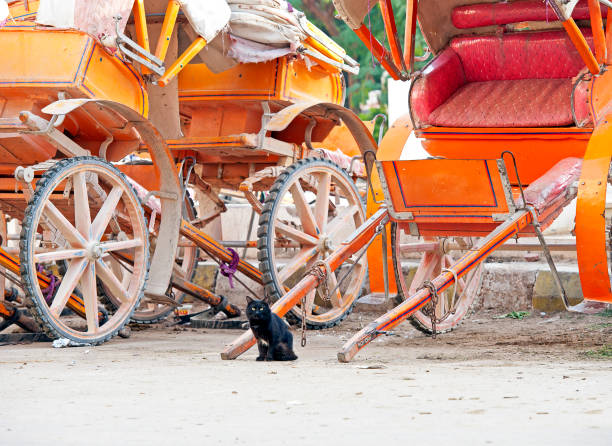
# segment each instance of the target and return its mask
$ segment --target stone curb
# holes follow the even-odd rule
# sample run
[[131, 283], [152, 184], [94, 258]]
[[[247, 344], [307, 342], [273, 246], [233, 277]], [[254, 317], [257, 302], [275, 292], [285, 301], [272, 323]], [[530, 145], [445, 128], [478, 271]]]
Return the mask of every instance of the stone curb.
[[[547, 264], [540, 262], [486, 262], [480, 293], [480, 308], [504, 311], [532, 310], [545, 312], [564, 311], [563, 303]], [[262, 287], [250, 280], [240, 277], [253, 292], [248, 292], [234, 280], [235, 288], [230, 289], [227, 278], [220, 276], [216, 279], [217, 265], [211, 262], [202, 262], [198, 267], [194, 278], [194, 282], [228, 298], [231, 303], [244, 307], [246, 295], [254, 294], [258, 296], [262, 295]], [[580, 302], [583, 298], [576, 264], [558, 264], [557, 267], [564, 287], [572, 305]], [[382, 313], [393, 306], [393, 302], [370, 301], [357, 303], [355, 311]], [[403, 266], [404, 274], [414, 275], [417, 266], [417, 262], [405, 262]], [[367, 286], [363, 294], [368, 293]]]

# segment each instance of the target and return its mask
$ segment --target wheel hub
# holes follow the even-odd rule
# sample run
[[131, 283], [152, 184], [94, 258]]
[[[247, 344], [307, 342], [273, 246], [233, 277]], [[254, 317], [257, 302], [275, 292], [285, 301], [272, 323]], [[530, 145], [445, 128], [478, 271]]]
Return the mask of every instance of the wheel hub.
[[333, 244], [331, 239], [326, 235], [321, 235], [319, 243], [319, 247], [321, 254], [325, 254], [329, 252], [333, 251]]
[[86, 256], [89, 260], [94, 261], [99, 260], [102, 256], [102, 250], [100, 245], [98, 242], [94, 242], [87, 247], [87, 251]]

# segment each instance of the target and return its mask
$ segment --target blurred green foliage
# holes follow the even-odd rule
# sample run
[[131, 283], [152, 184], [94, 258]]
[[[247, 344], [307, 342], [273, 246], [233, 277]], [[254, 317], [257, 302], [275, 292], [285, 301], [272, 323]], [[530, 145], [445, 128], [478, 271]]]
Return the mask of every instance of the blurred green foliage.
[[[382, 90], [380, 109], [372, 110], [360, 116], [364, 119], [370, 119], [379, 112], [386, 113], [387, 104], [386, 83], [387, 76], [384, 70], [353, 31], [338, 18], [335, 23], [339, 32], [335, 35], [319, 20], [309, 11], [307, 3], [300, 0], [295, 0], [291, 3], [298, 9], [304, 12], [312, 22], [323, 30], [347, 51], [350, 56], [360, 63], [360, 73], [356, 75], [346, 74], [348, 90], [346, 106], [360, 114], [359, 105], [365, 103], [368, 97], [368, 92], [372, 90]], [[374, 7], [364, 21], [365, 25], [371, 29], [376, 38], [388, 48], [388, 44], [379, 7]], [[404, 39], [406, 0], [392, 0], [394, 14], [401, 44], [403, 45]], [[415, 43], [415, 55], [422, 55], [425, 51], [426, 45], [420, 30], [418, 28]], [[332, 0], [318, 0], [319, 5], [323, 10], [331, 9]], [[416, 67], [420, 68], [425, 62], [417, 63]]]

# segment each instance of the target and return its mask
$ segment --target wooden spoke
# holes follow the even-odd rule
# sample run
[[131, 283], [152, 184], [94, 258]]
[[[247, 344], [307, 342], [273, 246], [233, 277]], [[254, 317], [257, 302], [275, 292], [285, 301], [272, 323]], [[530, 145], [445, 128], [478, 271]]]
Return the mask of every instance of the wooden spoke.
[[[42, 175], [25, 211], [20, 241], [22, 255], [20, 265], [26, 300], [44, 317], [45, 328], [56, 337], [69, 339], [77, 343], [96, 345], [110, 339], [129, 321], [139, 301], [139, 297], [145, 288], [149, 263], [149, 247], [147, 225], [139, 200], [122, 175], [111, 163], [96, 156], [61, 159]], [[68, 264], [58, 283], [54, 275], [45, 280], [39, 271], [41, 265]], [[108, 295], [114, 307], [107, 315], [101, 305], [99, 292]], [[128, 257], [135, 264], [122, 266], [118, 256]], [[49, 300], [49, 279], [53, 285], [53, 301]]]
[[277, 221], [275, 224], [275, 230], [279, 233], [303, 245], [318, 245], [318, 238], [310, 235], [302, 231], [287, 224]]
[[318, 175], [317, 193], [314, 214], [315, 220], [321, 233], [324, 233], [326, 228], [329, 209], [329, 200], [331, 184], [331, 173], [327, 172], [323, 172]]
[[338, 288], [335, 292], [331, 292], [336, 286], [338, 282], [336, 276], [333, 271], [328, 277], [327, 281], [328, 283], [328, 291], [332, 293], [328, 297], [334, 307], [338, 308], [342, 307], [342, 296], [340, 291]]
[[[353, 180], [342, 168], [327, 160], [315, 159], [305, 159], [287, 168], [282, 176], [277, 179], [273, 189], [280, 192], [267, 194], [258, 232], [259, 240], [265, 243], [258, 243], [260, 268], [271, 281], [266, 283], [266, 294], [272, 302], [278, 301], [301, 278], [309, 273], [318, 260], [325, 259], [335, 251], [343, 240], [365, 221], [366, 214], [360, 193]], [[305, 314], [307, 327], [316, 328], [332, 327], [341, 321], [351, 311], [353, 302], [359, 295], [366, 274], [365, 267], [354, 266], [341, 289], [334, 292], [334, 296], [324, 302], [321, 301], [323, 286], [318, 287], [314, 293], [306, 294], [304, 303], [290, 310], [291, 318], [301, 320]], [[335, 276], [326, 283], [328, 291], [336, 286]], [[363, 257], [358, 264], [367, 262]], [[287, 205], [293, 202], [295, 207]]]
[[312, 316], [315, 297], [316, 295], [316, 289], [314, 289], [306, 295], [305, 301], [305, 305], [306, 311], [307, 316]]
[[50, 308], [51, 311], [55, 316], [59, 317], [67, 302], [83, 273], [88, 261], [84, 258], [79, 259], [71, 262], [57, 290]]
[[117, 278], [110, 268], [108, 268], [105, 263], [99, 259], [96, 263], [97, 267], [96, 271], [97, 275], [102, 281], [104, 283], [108, 290], [116, 300], [122, 303], [127, 303], [129, 299], [128, 292], [123, 285]]
[[419, 265], [412, 280], [410, 288], [409, 294], [413, 294], [422, 285], [425, 280], [428, 280], [432, 277], [437, 264], [440, 260], [440, 254], [433, 252], [426, 252], [423, 257], [423, 259]]
[[42, 252], [34, 255], [34, 261], [38, 263], [46, 263], [50, 262], [63, 260], [80, 258], [86, 255], [86, 249], [70, 249], [68, 250]]
[[100, 249], [104, 252], [109, 252], [123, 250], [132, 249], [140, 247], [143, 245], [143, 241], [139, 239], [131, 239], [133, 240], [116, 241], [108, 242], [104, 242], [100, 244]]
[[401, 253], [419, 252], [433, 251], [439, 249], [441, 243], [437, 242], [428, 242], [423, 242], [405, 243], [399, 245], [399, 249]]
[[307, 261], [318, 253], [318, 247], [308, 247], [304, 248], [281, 269], [278, 273], [278, 277], [281, 283], [285, 282], [289, 278], [304, 265]]
[[121, 186], [114, 186], [110, 192], [95, 218], [92, 224], [92, 240], [99, 241], [104, 233], [107, 226], [115, 211], [123, 193]]
[[96, 266], [94, 262], [88, 261], [80, 280], [86, 316], [88, 332], [95, 333], [99, 330], [98, 307], [98, 301], [96, 281]]
[[75, 206], [75, 220], [76, 228], [83, 237], [90, 240], [91, 222], [90, 209], [86, 182], [84, 172], [76, 172], [73, 177], [74, 196]]
[[[474, 304], [480, 288], [484, 269], [482, 264], [458, 279], [456, 284], [452, 284], [439, 294], [439, 299], [435, 308], [436, 318], [443, 318], [440, 322], [436, 323], [436, 333], [443, 333], [451, 330], [457, 326], [468, 313]], [[439, 247], [443, 239], [427, 237], [420, 244], [425, 250], [415, 274], [412, 278], [407, 274], [396, 274], [399, 295], [403, 300], [414, 294], [427, 280], [431, 280], [439, 275], [445, 269], [449, 269], [456, 261], [453, 255], [461, 255], [464, 246], [459, 247], [457, 251], [441, 254]], [[412, 324], [418, 329], [427, 333], [433, 333], [433, 324], [429, 312], [418, 310], [411, 317]], [[393, 254], [397, 263], [401, 263], [401, 253], [406, 251], [400, 241], [404, 230], [398, 225], [392, 223], [391, 227], [393, 244]], [[427, 250], [436, 246], [435, 250]], [[466, 248], [470, 244], [464, 243]]]
[[72, 246], [83, 247], [83, 248], [87, 246], [87, 241], [56, 207], [50, 200], [45, 203], [44, 214], [59, 231], [62, 235]]
[[326, 232], [333, 238], [337, 233], [345, 228], [359, 211], [358, 205], [353, 205], [343, 210], [341, 214], [336, 216], [333, 220], [329, 222]]
[[302, 224], [305, 232], [312, 236], [317, 236], [319, 232], [316, 222], [310, 207], [307, 201], [303, 190], [299, 181], [297, 181], [291, 185], [289, 189]]

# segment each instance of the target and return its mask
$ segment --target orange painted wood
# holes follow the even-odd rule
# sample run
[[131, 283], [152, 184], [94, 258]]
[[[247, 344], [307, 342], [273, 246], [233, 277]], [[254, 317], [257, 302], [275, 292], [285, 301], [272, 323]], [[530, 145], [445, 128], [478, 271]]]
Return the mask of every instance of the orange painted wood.
[[607, 255], [608, 247], [606, 240], [606, 223], [605, 219], [606, 191], [608, 176], [612, 154], [610, 147], [610, 142], [612, 138], [612, 114], [609, 114], [606, 120], [596, 127], [585, 154], [578, 189], [578, 193], [575, 231], [577, 248], [577, 257], [583, 294], [585, 299], [612, 303], [612, 293], [610, 286]]
[[591, 28], [593, 33], [593, 38], [595, 49], [595, 56], [598, 63], [603, 64], [606, 57], [606, 46], [604, 30], [600, 4], [599, 4], [598, 0], [588, 0], [588, 4], [591, 24]]
[[[369, 324], [346, 342], [338, 353], [338, 361], [343, 362], [348, 362], [362, 349], [373, 340], [387, 332], [405, 320], [425, 305], [431, 300], [431, 292], [425, 288], [418, 291], [409, 297], [399, 305]], [[517, 233], [520, 229], [531, 222], [531, 215], [526, 211], [521, 211], [516, 213], [502, 226], [496, 232], [491, 234], [475, 249], [469, 251], [448, 269], [456, 272], [457, 278], [461, 278], [485, 259], [490, 251]], [[449, 271], [444, 271], [431, 281], [439, 294], [454, 284], [454, 275]]]
[[415, 36], [417, 25], [417, 8], [418, 0], [407, 0], [406, 5], [405, 31], [404, 54], [404, 63], [410, 73], [413, 67], [415, 40]]
[[394, 212], [409, 212], [413, 214], [416, 222], [424, 222], [447, 221], [451, 217], [453, 222], [466, 223], [474, 222], [483, 223], [483, 217], [489, 217], [494, 214], [508, 213], [509, 211], [496, 160], [466, 160], [429, 159], [409, 161], [381, 161], [380, 164], [384, 173]]
[[608, 65], [612, 64], [612, 9], [608, 9], [606, 23], [606, 64]]
[[598, 74], [600, 70], [598, 63], [590, 49], [589, 45], [573, 19], [570, 18], [562, 23], [569, 36], [589, 70], [593, 74]]
[[[431, 156], [458, 159], [464, 158], [481, 159], [487, 159], [498, 158], [504, 150], [511, 150], [516, 158], [521, 180], [525, 186], [542, 175], [561, 159], [572, 157], [582, 158], [593, 129], [572, 127], [560, 128], [460, 128], [430, 127], [415, 131], [416, 136], [423, 138], [423, 146]], [[508, 175], [512, 184], [516, 186], [516, 180], [513, 169], [508, 169]], [[598, 78], [596, 82], [601, 84], [604, 91], [603, 79]]]
[[[355, 236], [349, 240], [345, 242], [328, 257], [325, 261], [329, 266], [332, 272], [339, 268], [343, 263], [367, 244], [375, 234], [376, 228], [387, 218], [387, 214], [386, 210], [381, 210], [371, 217], [355, 231]], [[315, 287], [319, 285], [319, 279], [314, 274], [306, 274], [302, 280], [272, 306], [272, 311], [276, 314], [282, 317], [298, 303], [303, 298], [311, 292]], [[229, 345], [221, 354], [221, 359], [228, 360], [234, 359], [245, 352], [255, 344], [255, 339], [250, 329]]]

